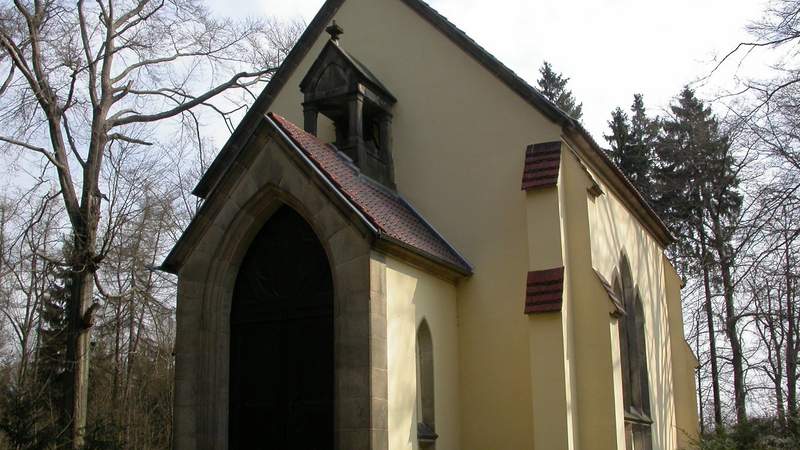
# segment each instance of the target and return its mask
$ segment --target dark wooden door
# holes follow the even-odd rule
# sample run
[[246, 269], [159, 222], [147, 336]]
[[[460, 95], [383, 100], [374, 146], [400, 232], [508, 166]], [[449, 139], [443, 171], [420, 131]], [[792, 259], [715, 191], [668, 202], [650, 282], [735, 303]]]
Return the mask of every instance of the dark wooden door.
[[231, 449], [282, 449], [320, 450], [333, 448], [333, 399], [334, 377], [333, 346], [333, 291], [331, 273], [325, 252], [309, 225], [291, 208], [284, 206], [275, 212], [256, 237], [242, 262], [235, 286], [231, 316], [229, 443]]

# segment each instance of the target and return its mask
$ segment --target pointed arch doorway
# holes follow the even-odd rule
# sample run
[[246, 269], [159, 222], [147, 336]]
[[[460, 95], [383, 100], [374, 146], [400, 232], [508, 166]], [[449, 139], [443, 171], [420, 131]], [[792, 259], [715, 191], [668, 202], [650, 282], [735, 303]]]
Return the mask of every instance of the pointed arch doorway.
[[332, 449], [334, 444], [334, 337], [332, 276], [326, 253], [311, 227], [297, 212], [284, 204], [273, 214], [253, 240], [241, 264], [234, 289], [230, 323], [230, 370], [229, 449], [288, 449], [321, 450]]

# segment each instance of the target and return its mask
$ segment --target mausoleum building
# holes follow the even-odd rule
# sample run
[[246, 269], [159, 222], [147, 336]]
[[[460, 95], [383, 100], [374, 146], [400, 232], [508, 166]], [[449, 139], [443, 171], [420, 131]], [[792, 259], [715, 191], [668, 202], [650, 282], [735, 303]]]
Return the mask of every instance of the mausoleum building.
[[657, 215], [582, 127], [429, 6], [418, 0], [327, 0], [193, 191], [205, 202], [162, 266], [178, 275], [174, 442], [176, 449], [435, 450], [678, 450], [698, 433], [693, 372], [697, 362], [684, 339], [679, 277], [663, 253], [674, 238]]

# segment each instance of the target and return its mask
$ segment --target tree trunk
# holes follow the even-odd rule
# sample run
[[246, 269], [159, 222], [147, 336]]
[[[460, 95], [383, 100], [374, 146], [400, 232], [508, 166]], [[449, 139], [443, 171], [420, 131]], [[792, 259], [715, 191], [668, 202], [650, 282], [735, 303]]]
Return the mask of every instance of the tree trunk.
[[72, 256], [71, 295], [67, 325], [69, 336], [67, 354], [68, 367], [70, 371], [69, 377], [72, 381], [67, 398], [72, 427], [71, 433], [73, 449], [81, 449], [85, 444], [85, 440], [88, 411], [88, 399], [90, 356], [90, 332], [94, 285], [94, 271], [93, 250], [95, 243], [95, 233], [93, 229], [81, 236], [77, 232]]
[[737, 329], [738, 319], [734, 298], [734, 288], [731, 273], [731, 268], [733, 263], [728, 246], [730, 239], [728, 234], [723, 232], [722, 226], [719, 215], [715, 210], [709, 213], [712, 220], [713, 232], [712, 246], [717, 254], [722, 283], [725, 312], [725, 333], [731, 346], [733, 373], [735, 411], [738, 425], [742, 425], [747, 422], [746, 399], [744, 367], [744, 361], [741, 342], [739, 338]]
[[713, 307], [708, 264], [708, 254], [706, 250], [706, 238], [704, 230], [700, 230], [700, 237], [702, 257], [702, 263], [703, 279], [705, 295], [704, 307], [705, 311], [709, 337], [709, 354], [711, 366], [711, 376], [713, 399], [714, 419], [715, 429], [718, 433], [722, 431], [722, 418], [719, 379], [719, 374], [717, 360], [717, 354], [715, 338], [715, 331], [713, 317]]
[[800, 433], [800, 422], [798, 418], [797, 395], [797, 350], [796, 346], [797, 342], [796, 311], [794, 303], [794, 289], [791, 269], [792, 269], [788, 235], [784, 245], [785, 268], [786, 296], [786, 318], [788, 322], [787, 326], [786, 347], [787, 406], [788, 420], [788, 424], [791, 431], [796, 434]]
[[[778, 338], [786, 335], [783, 320], [784, 311], [782, 301], [781, 291], [779, 289], [775, 298], [777, 305], [773, 301], [772, 289], [771, 290], [769, 280], [766, 285], [765, 299], [759, 303], [766, 301], [766, 309], [760, 312], [767, 331], [763, 332], [759, 331], [763, 341], [767, 344], [768, 358], [773, 373], [767, 375], [772, 379], [777, 408], [777, 417], [781, 427], [786, 431], [787, 427], [785, 402], [783, 389], [784, 361], [782, 356], [783, 344]], [[760, 322], [755, 322], [758, 329]]]
[[784, 406], [784, 402], [783, 387], [782, 378], [778, 377], [774, 383], [774, 388], [776, 400], [777, 408], [777, 418], [781, 428], [786, 430], [787, 424], [786, 415], [786, 411]]
[[84, 443], [88, 404], [89, 359], [90, 355], [90, 334], [84, 323], [83, 318], [91, 304], [93, 292], [93, 280], [91, 274], [76, 271], [72, 277], [72, 297], [68, 322], [69, 336], [68, 360], [70, 364], [72, 384], [70, 392], [70, 415], [72, 422], [72, 430], [73, 448], [77, 449], [82, 447]]
[[730, 261], [726, 255], [726, 251], [720, 247], [725, 245], [721, 244], [717, 249], [720, 259], [720, 267], [721, 271], [724, 295], [726, 316], [725, 323], [725, 331], [731, 346], [733, 371], [734, 393], [734, 398], [737, 422], [740, 425], [747, 423], [746, 398], [744, 372], [744, 361], [741, 342], [739, 338], [737, 329], [738, 319], [734, 304], [733, 285], [731, 278], [731, 270]]
[[[697, 366], [695, 373], [697, 380], [696, 388], [697, 390], [697, 397], [698, 405], [700, 405], [699, 411], [700, 431], [701, 436], [705, 434], [705, 417], [702, 399], [702, 385], [701, 368]], [[699, 327], [700, 321], [699, 316], [696, 320], [698, 333], [697, 331], [695, 342], [696, 342], [695, 354], [700, 356], [700, 336]]]

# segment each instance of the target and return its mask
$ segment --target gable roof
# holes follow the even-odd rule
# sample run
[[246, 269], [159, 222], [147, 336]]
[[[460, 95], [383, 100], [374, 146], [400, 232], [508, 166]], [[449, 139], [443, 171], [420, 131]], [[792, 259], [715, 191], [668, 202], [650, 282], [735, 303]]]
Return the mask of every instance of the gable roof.
[[[562, 110], [452, 23], [422, 0], [400, 0], [476, 60], [522, 98], [555, 123], [561, 126], [566, 135], [580, 142], [591, 150], [587, 156], [597, 165], [599, 170], [619, 192], [632, 211], [664, 247], [674, 242], [674, 237], [658, 215], [633, 185], [580, 123]], [[267, 111], [275, 98], [341, 6], [346, 0], [327, 0], [240, 123], [233, 134], [204, 174], [193, 191], [194, 195], [205, 198], [215, 186], [252, 132], [255, 125]]]
[[267, 117], [282, 133], [288, 141], [299, 149], [327, 180], [332, 187], [345, 197], [352, 207], [358, 210], [376, 232], [377, 238], [393, 245], [398, 245], [447, 267], [462, 275], [472, 274], [472, 267], [402, 196], [381, 186], [360, 173], [358, 169], [344, 154], [277, 114], [269, 113]]
[[[309, 176], [318, 176], [319, 186], [332, 194], [329, 198], [343, 208], [350, 220], [356, 221], [369, 235], [374, 248], [407, 260], [451, 280], [473, 274], [473, 268], [404, 198], [362, 175], [359, 170], [346, 155], [277, 114], [269, 113], [261, 118], [268, 125], [266, 132], [285, 145], [280, 146], [293, 154], [295, 161], [303, 167]], [[212, 197], [201, 205], [200, 209], [158, 269], [173, 273], [177, 273], [203, 231], [203, 226], [209, 222], [209, 217], [205, 212], [216, 193], [211, 193]]]
[[319, 65], [323, 63], [324, 58], [321, 56], [327, 52], [333, 52], [337, 54], [359, 74], [363, 81], [370, 85], [370, 87], [385, 95], [391, 102], [396, 102], [396, 98], [380, 80], [362, 63], [339, 45], [329, 40], [323, 48], [318, 57], [309, 69], [306, 75], [300, 83], [301, 90], [308, 85], [318, 69], [320, 69]]

